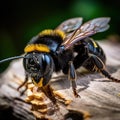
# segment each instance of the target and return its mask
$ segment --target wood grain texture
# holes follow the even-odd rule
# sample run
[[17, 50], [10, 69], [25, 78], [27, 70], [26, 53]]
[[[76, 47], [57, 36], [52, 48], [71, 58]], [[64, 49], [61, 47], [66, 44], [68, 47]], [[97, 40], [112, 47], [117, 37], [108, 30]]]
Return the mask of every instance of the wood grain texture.
[[[56, 92], [60, 93], [65, 99], [73, 101], [67, 106], [60, 104], [58, 105], [61, 107], [67, 112], [63, 114], [63, 117], [72, 115], [73, 116], [77, 116], [77, 113], [79, 113], [79, 118], [74, 118], [73, 120], [84, 120], [82, 119], [91, 120], [120, 120], [120, 84], [118, 83], [112, 82], [98, 73], [90, 74], [85, 74], [77, 73], [78, 78], [77, 79], [77, 89], [81, 97], [80, 98], [76, 98], [74, 97], [68, 80], [66, 75], [57, 74], [54, 74], [50, 84], [54, 90]], [[0, 116], [6, 120], [7, 120], [6, 113], [10, 115], [9, 119], [28, 120], [34, 120], [35, 118], [31, 110], [31, 105], [25, 102], [26, 94], [22, 96], [20, 96], [20, 92], [16, 90], [19, 85], [24, 81], [24, 70], [22, 64], [22, 60], [16, 60], [12, 62], [11, 61], [10, 65], [6, 71], [1, 75], [0, 80]], [[107, 57], [107, 68], [110, 73], [116, 78], [120, 79], [120, 44], [112, 44], [106, 41], [104, 42], [99, 42], [100, 46], [101, 45], [105, 52]], [[50, 118], [54, 120], [59, 119], [54, 117], [54, 115]], [[68, 116], [68, 119], [66, 120], [71, 120]], [[24, 86], [21, 90], [21, 92], [24, 88]], [[64, 119], [60, 118], [60, 120]]]

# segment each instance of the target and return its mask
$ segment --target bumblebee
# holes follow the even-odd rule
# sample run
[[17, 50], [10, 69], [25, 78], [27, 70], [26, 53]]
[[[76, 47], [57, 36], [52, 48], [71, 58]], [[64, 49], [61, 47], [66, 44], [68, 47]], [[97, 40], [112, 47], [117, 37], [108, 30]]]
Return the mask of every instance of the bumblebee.
[[57, 72], [62, 71], [63, 73], [68, 75], [68, 79], [70, 80], [75, 97], [79, 96], [76, 89], [77, 85], [76, 84], [76, 70], [80, 68], [81, 66], [92, 72], [96, 72], [96, 71], [101, 73], [106, 77], [110, 79], [115, 82], [120, 82], [120, 80], [114, 78], [107, 72], [105, 64], [106, 59], [105, 54], [102, 48], [91, 38], [89, 37], [99, 32], [101, 32], [106, 31], [109, 27], [108, 22], [109, 24], [110, 18], [108, 17], [100, 17], [102, 18], [97, 18], [89, 21], [85, 23], [82, 26], [82, 18], [75, 18], [69, 19], [60, 24], [56, 29], [52, 30], [53, 29], [48, 29], [41, 32], [36, 36], [32, 38], [25, 48], [24, 50], [25, 54], [24, 56], [17, 56], [5, 59], [6, 60], [1, 60], [0, 63], [10, 60], [19, 58], [23, 58], [23, 64], [25, 71], [25, 80], [24, 82], [19, 88], [27, 82], [29, 77], [30, 77], [34, 84], [39, 87], [42, 88], [49, 84], [49, 82], [52, 76], [53, 72]]

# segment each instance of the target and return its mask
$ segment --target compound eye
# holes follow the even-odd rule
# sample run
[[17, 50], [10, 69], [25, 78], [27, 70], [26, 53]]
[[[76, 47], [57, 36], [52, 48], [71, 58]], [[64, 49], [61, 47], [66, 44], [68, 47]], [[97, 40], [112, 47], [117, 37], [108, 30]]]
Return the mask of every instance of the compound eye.
[[48, 55], [44, 55], [44, 65], [43, 63], [44, 67], [44, 74], [46, 74], [51, 71], [52, 68], [53, 70], [54, 65], [53, 67], [53, 62], [51, 58], [52, 57]]

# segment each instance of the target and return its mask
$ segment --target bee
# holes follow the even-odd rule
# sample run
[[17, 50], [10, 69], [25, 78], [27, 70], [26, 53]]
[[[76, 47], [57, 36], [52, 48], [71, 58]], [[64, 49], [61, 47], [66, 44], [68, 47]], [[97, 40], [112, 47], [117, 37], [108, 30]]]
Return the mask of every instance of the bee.
[[103, 50], [98, 44], [98, 43], [91, 38], [89, 37], [97, 33], [105, 31], [109, 28], [109, 24], [110, 18], [108, 17], [102, 17], [93, 19], [83, 24], [82, 23], [82, 19], [81, 17], [79, 18], [75, 18], [69, 19], [60, 24], [58, 27], [53, 30], [52, 29], [48, 29], [44, 30], [30, 40], [30, 41], [26, 46], [24, 50], [25, 54], [24, 56], [17, 56], [8, 58], [0, 61], [0, 63], [10, 60], [21, 58], [23, 58], [23, 64], [25, 71], [25, 80], [24, 82], [19, 88], [25, 84], [28, 80], [29, 76], [30, 77], [33, 83], [40, 88], [43, 88], [48, 85], [52, 76], [53, 72], [57, 72], [62, 71], [63, 73], [68, 75], [68, 79], [70, 80], [72, 89], [75, 97], [78, 97], [76, 81], [77, 78], [76, 71], [78, 69], [82, 66], [83, 67], [89, 71], [93, 72], [97, 72], [101, 73], [106, 77], [115, 82], [120, 82], [120, 80], [117, 79], [112, 77], [106, 69], [105, 62], [106, 62], [106, 58], [105, 54]]

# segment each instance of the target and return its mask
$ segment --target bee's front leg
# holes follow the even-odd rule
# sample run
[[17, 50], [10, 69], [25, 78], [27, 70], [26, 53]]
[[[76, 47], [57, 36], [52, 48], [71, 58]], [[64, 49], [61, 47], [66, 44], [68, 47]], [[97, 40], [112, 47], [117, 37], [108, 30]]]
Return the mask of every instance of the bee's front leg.
[[27, 89], [27, 85], [26, 84], [28, 81], [28, 75], [26, 73], [25, 78], [24, 82], [16, 89], [19, 91], [21, 87], [22, 88], [25, 84], [25, 91], [24, 89], [21, 93], [20, 91], [20, 95], [23, 95]]

